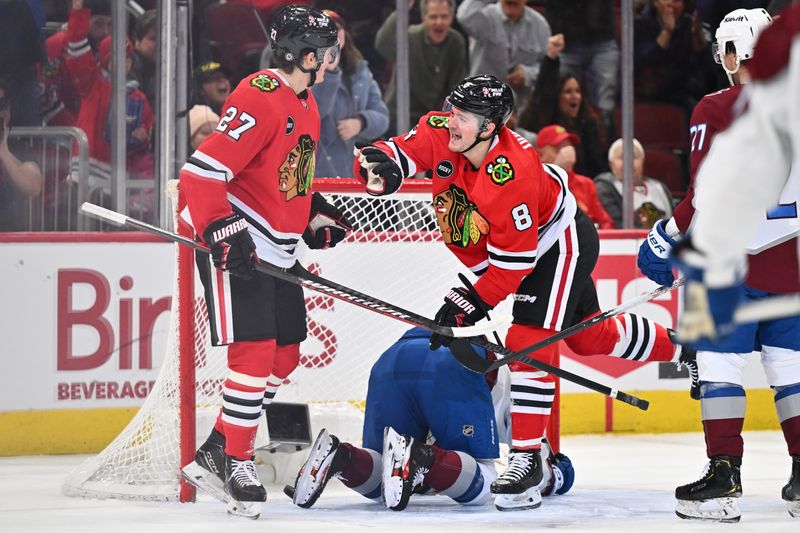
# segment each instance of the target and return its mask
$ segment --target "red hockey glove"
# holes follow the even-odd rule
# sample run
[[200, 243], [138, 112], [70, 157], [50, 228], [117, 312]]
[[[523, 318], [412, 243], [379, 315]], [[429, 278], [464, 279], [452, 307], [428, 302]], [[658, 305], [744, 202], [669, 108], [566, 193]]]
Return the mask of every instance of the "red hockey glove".
[[353, 228], [352, 223], [348, 220], [343, 211], [330, 203], [319, 193], [314, 193], [312, 197], [310, 217], [308, 226], [302, 236], [309, 249], [325, 249], [333, 247], [344, 239]]
[[237, 214], [233, 214], [225, 218], [216, 220], [209, 224], [203, 233], [203, 239], [210, 249], [214, 266], [223, 271], [228, 271], [233, 275], [247, 279], [251, 278], [257, 258], [253, 240], [249, 233], [247, 222]]

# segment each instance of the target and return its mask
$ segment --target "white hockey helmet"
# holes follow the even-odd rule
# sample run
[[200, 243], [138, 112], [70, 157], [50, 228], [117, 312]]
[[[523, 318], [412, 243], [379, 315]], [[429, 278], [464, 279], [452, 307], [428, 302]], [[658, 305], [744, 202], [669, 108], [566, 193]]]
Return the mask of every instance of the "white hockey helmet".
[[[729, 77], [738, 72], [741, 61], [747, 60], [753, 57], [755, 46], [760, 32], [772, 23], [772, 19], [766, 10], [760, 9], [737, 9], [727, 14], [723, 19], [715, 34], [715, 41], [712, 47], [713, 56], [716, 62], [722, 65]], [[735, 49], [736, 57], [736, 64], [734, 70], [729, 70], [724, 61], [724, 57], [730, 45]]]

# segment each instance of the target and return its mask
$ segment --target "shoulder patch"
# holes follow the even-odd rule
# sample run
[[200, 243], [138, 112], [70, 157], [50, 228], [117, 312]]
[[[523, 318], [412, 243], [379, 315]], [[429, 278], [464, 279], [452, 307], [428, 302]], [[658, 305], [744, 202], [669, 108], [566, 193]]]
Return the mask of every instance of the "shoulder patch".
[[261, 74], [251, 79], [250, 86], [254, 87], [258, 89], [262, 92], [268, 93], [276, 90], [281, 85], [278, 79], [273, 77], [266, 74]]
[[489, 175], [493, 182], [499, 185], [503, 185], [514, 178], [514, 169], [507, 157], [501, 154], [493, 161], [486, 165], [486, 173]]
[[442, 115], [430, 115], [426, 121], [427, 125], [435, 129], [440, 129], [446, 127], [449, 120], [449, 117]]

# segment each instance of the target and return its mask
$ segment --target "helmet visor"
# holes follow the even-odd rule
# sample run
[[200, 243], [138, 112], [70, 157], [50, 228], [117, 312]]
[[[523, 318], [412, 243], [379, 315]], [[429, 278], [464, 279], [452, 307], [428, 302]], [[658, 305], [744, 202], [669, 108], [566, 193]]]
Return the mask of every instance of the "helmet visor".
[[325, 48], [321, 48], [317, 50], [317, 61], [320, 66], [326, 66], [334, 63], [339, 56], [340, 52], [340, 45], [337, 39], [336, 44], [330, 47]]

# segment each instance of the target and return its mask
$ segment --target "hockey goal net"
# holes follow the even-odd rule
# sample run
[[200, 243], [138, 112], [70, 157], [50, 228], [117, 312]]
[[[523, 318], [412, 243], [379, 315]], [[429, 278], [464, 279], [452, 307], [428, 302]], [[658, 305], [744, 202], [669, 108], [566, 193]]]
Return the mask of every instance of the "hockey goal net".
[[[207, 437], [220, 406], [222, 385], [227, 374], [225, 349], [210, 347], [207, 315], [191, 249], [176, 246], [176, 269], [169, 338], [159, 376], [148, 399], [128, 425], [108, 447], [79, 466], [66, 480], [63, 489], [66, 494], [85, 497], [191, 501], [192, 489], [181, 484], [180, 466], [191, 461], [196, 448]], [[322, 251], [304, 250], [300, 261], [307, 269], [326, 278], [417, 313], [433, 318], [447, 289], [458, 283], [457, 273], [472, 275], [444, 247], [430, 200], [429, 180], [407, 180], [399, 192], [383, 199], [363, 195], [363, 184], [353, 179], [329, 178], [315, 180], [315, 188], [346, 211], [356, 230], [335, 248]], [[308, 314], [308, 338], [301, 346], [301, 364], [277, 392], [277, 402], [304, 402], [310, 405], [312, 435], [325, 426], [347, 441], [360, 443], [363, 411], [370, 368], [379, 355], [408, 329], [407, 325], [322, 294], [305, 291]]]

